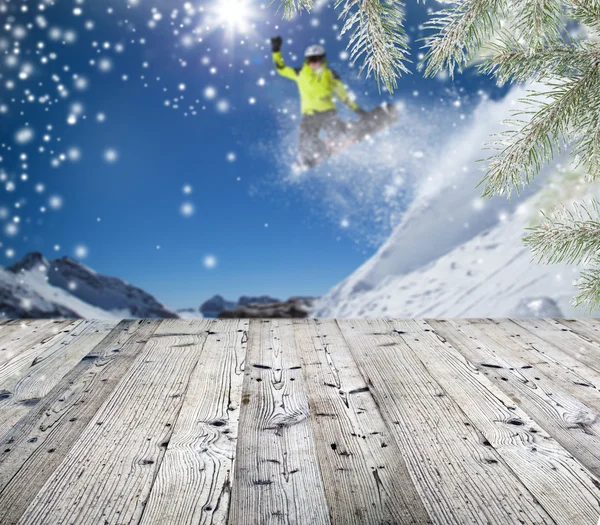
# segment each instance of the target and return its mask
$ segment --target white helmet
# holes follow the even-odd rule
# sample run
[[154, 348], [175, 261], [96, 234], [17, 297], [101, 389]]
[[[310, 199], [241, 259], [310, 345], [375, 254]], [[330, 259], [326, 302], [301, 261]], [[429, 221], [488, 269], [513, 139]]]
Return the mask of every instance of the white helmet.
[[314, 56], [323, 57], [325, 56], [326, 52], [324, 47], [320, 45], [311, 45], [306, 49], [305, 53], [305, 57], [310, 57]]

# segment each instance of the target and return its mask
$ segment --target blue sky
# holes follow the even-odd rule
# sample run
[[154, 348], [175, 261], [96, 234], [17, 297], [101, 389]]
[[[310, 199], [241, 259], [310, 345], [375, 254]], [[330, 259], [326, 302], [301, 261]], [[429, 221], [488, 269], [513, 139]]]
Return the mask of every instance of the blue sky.
[[[285, 22], [275, 7], [248, 1], [247, 27], [232, 27], [226, 19], [205, 28], [215, 2], [129, 2], [54, 1], [40, 13], [38, 3], [0, 0], [7, 22], [0, 31], [0, 264], [7, 266], [34, 249], [51, 258], [68, 255], [99, 272], [121, 278], [148, 291], [171, 308], [197, 306], [216, 292], [227, 297], [264, 294], [280, 297], [323, 294], [366, 261], [399, 220], [411, 197], [411, 187], [432, 165], [441, 142], [469, 122], [469, 113], [482, 97], [499, 98], [504, 92], [471, 71], [454, 79], [424, 79], [412, 64], [414, 74], [401, 78], [395, 94], [379, 93], [374, 79], [357, 78], [358, 67], [352, 67], [344, 55], [349, 36], [339, 36], [338, 12], [328, 5]], [[296, 66], [305, 46], [322, 41], [327, 48], [330, 63], [356, 95], [358, 103], [368, 110], [386, 99], [403, 107], [401, 123], [375, 145], [363, 144], [353, 152], [297, 179], [289, 171], [297, 136], [299, 104], [294, 83], [273, 75], [268, 39], [278, 33], [284, 37], [284, 58]], [[410, 2], [407, 19], [415, 63], [427, 7]], [[355, 118], [344, 109], [343, 118]]]

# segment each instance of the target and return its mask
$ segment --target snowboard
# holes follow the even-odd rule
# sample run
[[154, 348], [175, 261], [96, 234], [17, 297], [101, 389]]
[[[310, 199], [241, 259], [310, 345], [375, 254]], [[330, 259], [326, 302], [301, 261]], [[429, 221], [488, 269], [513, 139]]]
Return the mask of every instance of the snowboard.
[[[347, 148], [364, 140], [368, 137], [389, 127], [398, 121], [398, 111], [391, 103], [384, 103], [365, 114], [357, 121], [346, 122], [346, 130], [347, 138], [340, 144], [330, 147], [328, 154], [324, 155], [317, 159], [315, 163], [312, 167], [315, 167], [324, 161], [339, 153]], [[311, 167], [302, 166], [296, 163], [291, 167], [296, 171], [308, 171]]]

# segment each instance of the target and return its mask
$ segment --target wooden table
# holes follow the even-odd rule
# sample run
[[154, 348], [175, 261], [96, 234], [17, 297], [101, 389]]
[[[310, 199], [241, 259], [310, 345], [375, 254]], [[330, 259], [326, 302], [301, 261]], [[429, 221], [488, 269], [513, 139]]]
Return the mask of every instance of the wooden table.
[[600, 321], [592, 319], [348, 320], [231, 320], [16, 320], [0, 322], [0, 524], [113, 524], [365, 524], [460, 523], [597, 525], [600, 514]]

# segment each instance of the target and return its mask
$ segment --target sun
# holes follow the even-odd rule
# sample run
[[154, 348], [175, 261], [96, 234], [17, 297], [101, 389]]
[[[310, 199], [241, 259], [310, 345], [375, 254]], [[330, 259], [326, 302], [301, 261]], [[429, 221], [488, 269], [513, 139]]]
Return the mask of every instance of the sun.
[[247, 33], [253, 28], [253, 21], [256, 17], [256, 12], [249, 0], [216, 0], [210, 10], [213, 20], [213, 24], [227, 30], [230, 34], [241, 33]]

